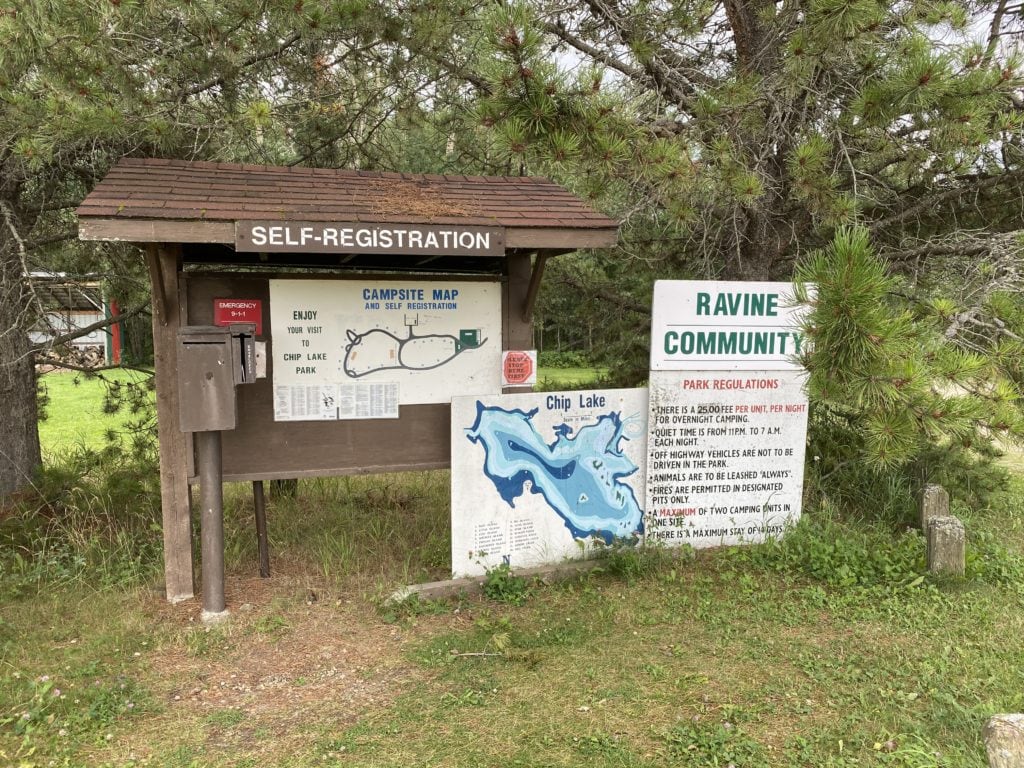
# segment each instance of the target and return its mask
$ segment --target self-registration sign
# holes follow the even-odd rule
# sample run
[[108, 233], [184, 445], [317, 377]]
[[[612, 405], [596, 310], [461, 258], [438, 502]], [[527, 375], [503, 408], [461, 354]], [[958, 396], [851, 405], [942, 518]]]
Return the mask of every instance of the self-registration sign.
[[793, 370], [801, 368], [795, 358], [803, 351], [805, 339], [799, 324], [804, 308], [795, 303], [793, 285], [787, 283], [696, 281], [656, 281], [654, 294], [650, 367], [652, 371], [671, 370]]
[[354, 223], [350, 222], [327, 223], [319, 222], [242, 221], [236, 223], [235, 250], [241, 252], [308, 252], [358, 254], [396, 254], [446, 256], [502, 256], [504, 252], [504, 228], [490, 227]]
[[659, 281], [655, 286], [649, 400], [645, 532], [648, 539], [670, 545], [687, 544], [697, 548], [728, 544], [751, 543], [779, 536], [800, 517], [808, 403], [804, 387], [805, 374], [796, 359], [805, 344], [800, 322], [808, 307], [794, 304], [792, 286], [787, 283], [735, 283], [692, 281]]
[[399, 404], [448, 403], [455, 394], [496, 394], [501, 392], [501, 312], [501, 284], [488, 282], [448, 282], [383, 277], [364, 280], [270, 280], [270, 311], [273, 339], [274, 416], [277, 421], [379, 418], [398, 418]]

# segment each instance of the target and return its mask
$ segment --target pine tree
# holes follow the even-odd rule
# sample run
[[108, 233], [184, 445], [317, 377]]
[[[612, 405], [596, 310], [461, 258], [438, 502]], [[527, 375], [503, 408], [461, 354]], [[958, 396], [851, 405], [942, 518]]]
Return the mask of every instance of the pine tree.
[[77, 236], [73, 208], [116, 159], [127, 154], [281, 164], [302, 163], [356, 167], [377, 164], [383, 151], [380, 128], [416, 100], [437, 76], [437, 66], [418, 68], [398, 42], [400, 25], [388, 13], [379, 13], [370, 0], [333, 0], [329, 2], [225, 0], [84, 0], [36, 0], [0, 11], [0, 393], [6, 405], [0, 415], [0, 498], [29, 482], [40, 460], [36, 423], [35, 377], [27, 331], [42, 311], [25, 278], [34, 269], [83, 265], [116, 274], [126, 271], [118, 259], [139, 258], [128, 249], [69, 247]]
[[[588, 0], [579, 10], [537, 1], [491, 6], [479, 20], [482, 45], [477, 67], [486, 85], [474, 118], [493, 129], [497, 147], [520, 167], [550, 172], [626, 219], [626, 239], [661, 239], [666, 270], [742, 279], [788, 278], [799, 255], [827, 244], [839, 225], [866, 225], [883, 258], [898, 258], [911, 249], [920, 258], [959, 247], [984, 248], [997, 236], [1024, 228], [1020, 210], [1004, 208], [968, 236], [950, 215], [978, 202], [1024, 198], [1024, 170], [1021, 166], [1022, 78], [1019, 59], [999, 39], [1012, 28], [1005, 2], [994, 5], [920, 1], [894, 5], [870, 0], [822, 0], [809, 4], [737, 0], [659, 4]], [[975, 40], [977, 23], [990, 16], [988, 35]]]
[[1024, 438], [1024, 415], [1020, 410], [1020, 365], [1015, 357], [994, 349], [967, 351], [945, 332], [948, 322], [943, 301], [907, 303], [904, 282], [887, 271], [885, 263], [874, 253], [866, 228], [841, 228], [830, 245], [809, 257], [797, 270], [797, 280], [817, 286], [805, 332], [812, 343], [804, 361], [809, 374], [808, 389], [813, 406], [812, 428], [817, 454], [825, 463], [818, 469], [827, 474], [854, 463], [877, 474], [893, 470], [913, 470], [914, 463], [937, 446], [949, 456], [985, 447], [992, 439], [1017, 442]]
[[[876, 254], [925, 298], [947, 297], [951, 316], [969, 318], [949, 331], [969, 350], [967, 335], [1001, 319], [992, 314], [991, 293], [1020, 291], [1024, 284], [1008, 279], [1024, 233], [1024, 175], [1021, 128], [1024, 110], [1020, 61], [1013, 44], [1021, 19], [1006, 3], [914, 2], [893, 5], [872, 0], [816, 0], [812, 4], [742, 0], [661, 4], [590, 0], [577, 7], [527, 0], [469, 10], [458, 34], [471, 54], [460, 65], [477, 98], [470, 125], [460, 134], [476, 138], [480, 127], [487, 129], [488, 156], [498, 168], [551, 175], [623, 222], [620, 249], [550, 271], [550, 296], [570, 293], [580, 305], [615, 311], [620, 342], [603, 346], [621, 384], [639, 382], [644, 362], [634, 340], [646, 336], [651, 282], [656, 278], [789, 279], [802, 256], [828, 245], [840, 227], [864, 226]], [[967, 292], [961, 278], [974, 262], [985, 262], [999, 278], [972, 280]]]

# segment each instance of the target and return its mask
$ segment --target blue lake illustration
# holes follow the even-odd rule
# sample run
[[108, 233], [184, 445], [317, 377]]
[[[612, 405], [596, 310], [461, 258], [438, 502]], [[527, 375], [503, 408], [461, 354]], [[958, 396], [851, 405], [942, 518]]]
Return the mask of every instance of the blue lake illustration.
[[465, 433], [470, 442], [482, 445], [485, 451], [484, 471], [504, 500], [513, 508], [515, 499], [523, 494], [525, 481], [530, 480], [533, 493], [541, 494], [547, 503], [562, 519], [573, 536], [580, 538], [599, 536], [609, 543], [614, 539], [631, 539], [643, 532], [643, 512], [630, 485], [622, 481], [637, 472], [639, 468], [621, 451], [620, 444], [624, 439], [622, 415], [612, 412], [599, 416], [595, 422], [581, 427], [574, 435], [572, 427], [563, 423], [554, 429], [556, 439], [548, 445], [536, 430], [532, 420], [538, 411], [509, 410], [477, 401], [476, 421]]

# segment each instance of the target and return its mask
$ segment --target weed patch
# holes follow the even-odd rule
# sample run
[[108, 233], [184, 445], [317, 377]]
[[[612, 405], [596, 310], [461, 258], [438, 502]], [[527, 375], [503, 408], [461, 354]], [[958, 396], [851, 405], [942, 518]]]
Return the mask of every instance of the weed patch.
[[514, 605], [522, 605], [530, 595], [530, 589], [528, 581], [525, 577], [515, 575], [507, 562], [486, 571], [482, 586], [483, 593], [490, 599]]

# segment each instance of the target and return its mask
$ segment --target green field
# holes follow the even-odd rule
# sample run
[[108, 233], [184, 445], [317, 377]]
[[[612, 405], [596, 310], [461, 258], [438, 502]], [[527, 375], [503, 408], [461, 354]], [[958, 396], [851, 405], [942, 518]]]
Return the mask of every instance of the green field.
[[596, 573], [553, 587], [494, 574], [485, 596], [385, 608], [381, 599], [398, 585], [444, 577], [449, 566], [448, 473], [444, 471], [301, 481], [298, 495], [268, 500], [273, 578], [257, 579], [250, 490], [240, 483], [227, 488], [225, 525], [230, 622], [210, 629], [199, 624], [196, 600], [170, 606], [160, 596], [159, 494], [152, 466], [128, 456], [104, 466], [56, 464], [41, 485], [45, 506], [29, 505], [0, 522], [0, 763], [22, 766], [381, 766], [671, 768], [833, 767], [985, 768], [980, 728], [992, 713], [1024, 711], [1024, 485], [1018, 481], [983, 509], [953, 501], [969, 532], [968, 576], [939, 580], [924, 573], [924, 539], [905, 525], [841, 518], [824, 503], [781, 543], [698, 553], [625, 550], [611, 554]]
[[600, 377], [606, 373], [605, 369], [595, 368], [541, 368], [538, 372], [538, 387], [549, 390], [559, 387], [576, 388], [596, 384]]
[[[106, 435], [111, 431], [121, 431], [134, 418], [127, 410], [113, 414], [104, 413], [104, 395], [107, 389], [100, 377], [88, 377], [82, 373], [65, 371], [42, 374], [37, 385], [47, 400], [44, 410], [46, 418], [39, 422], [40, 441], [45, 454], [51, 456], [81, 446], [100, 448], [105, 442]], [[101, 373], [102, 378], [110, 382], [146, 382], [148, 374], [127, 370], [109, 370]]]

